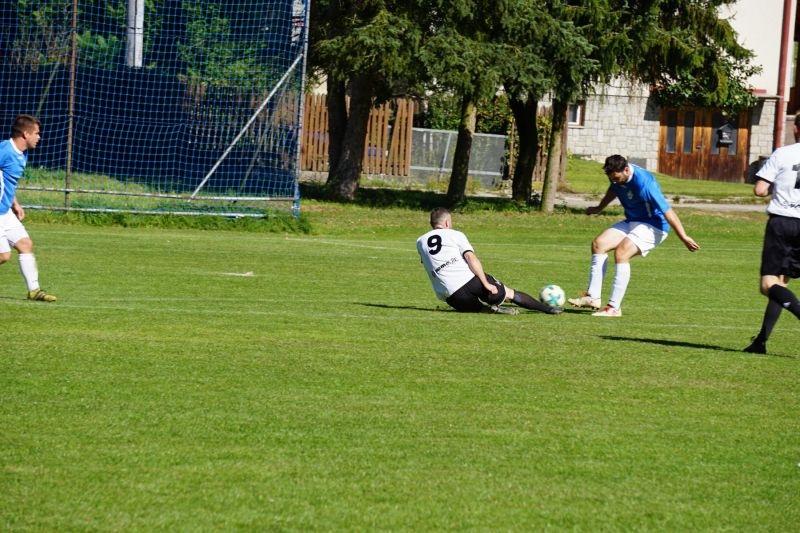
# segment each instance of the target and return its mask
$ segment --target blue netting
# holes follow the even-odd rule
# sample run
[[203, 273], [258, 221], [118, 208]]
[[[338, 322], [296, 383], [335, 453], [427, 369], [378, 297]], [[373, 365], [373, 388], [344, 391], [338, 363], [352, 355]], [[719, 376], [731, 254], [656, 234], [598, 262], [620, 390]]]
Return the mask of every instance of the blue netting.
[[[137, 1], [78, 0], [75, 55], [72, 59], [73, 0], [20, 0], [0, 6], [0, 129], [21, 112], [36, 115], [43, 123], [42, 142], [29, 156], [28, 173], [19, 190], [20, 200], [27, 205], [55, 208], [185, 212], [260, 213], [278, 204], [297, 208], [297, 163], [308, 0], [146, 0], [142, 25], [128, 26], [128, 9], [136, 7]], [[140, 64], [128, 49], [139, 50]]]

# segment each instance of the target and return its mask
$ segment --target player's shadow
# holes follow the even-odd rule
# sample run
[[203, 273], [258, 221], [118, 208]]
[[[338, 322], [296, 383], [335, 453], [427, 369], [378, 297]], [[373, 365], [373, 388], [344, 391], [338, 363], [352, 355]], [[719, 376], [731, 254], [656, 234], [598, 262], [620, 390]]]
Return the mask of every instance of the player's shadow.
[[[606, 340], [619, 341], [623, 341], [654, 344], [673, 347], [682, 347], [720, 351], [738, 353], [744, 353], [739, 349], [734, 349], [716, 345], [659, 339], [653, 339], [633, 337], [626, 337], [606, 335], [602, 335], [599, 337]], [[772, 354], [766, 354], [776, 357], [794, 358], [796, 356]]]
[[[430, 307], [405, 306], [371, 303], [357, 302], [352, 302], [356, 305], [359, 305], [367, 307], [371, 307], [389, 309], [416, 310], [420, 311], [457, 313], [457, 311], [449, 307], [440, 306], [431, 308]], [[529, 311], [518, 307], [521, 313], [545, 314], [535, 311]], [[580, 311], [569, 309], [564, 309], [563, 312], [568, 314], [575, 313], [580, 313]], [[461, 313], [464, 314], [482, 314], [480, 313]]]
[[389, 309], [415, 310], [420, 311], [437, 312], [441, 312], [443, 311], [448, 312], [455, 311], [449, 309], [439, 308], [408, 306], [392, 305], [371, 303], [357, 302], [352, 302], [356, 305], [359, 305], [367, 307], [371, 307]]

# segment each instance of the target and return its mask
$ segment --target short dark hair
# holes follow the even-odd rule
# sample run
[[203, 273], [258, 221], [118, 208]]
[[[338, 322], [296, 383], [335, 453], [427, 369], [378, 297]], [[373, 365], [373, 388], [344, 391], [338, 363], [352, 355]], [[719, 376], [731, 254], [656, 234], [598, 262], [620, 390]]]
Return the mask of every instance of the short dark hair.
[[606, 158], [603, 168], [604, 172], [608, 174], [616, 172], [622, 172], [628, 165], [626, 158], [620, 155], [616, 154]]
[[430, 217], [430, 221], [431, 227], [435, 228], [437, 226], [446, 218], [451, 215], [450, 214], [449, 210], [443, 207], [435, 207], [431, 212]]
[[11, 138], [18, 138], [23, 137], [24, 133], [29, 132], [33, 130], [34, 125], [38, 125], [41, 130], [41, 122], [36, 118], [30, 115], [24, 114], [20, 114], [15, 117], [12, 123], [11, 130]]

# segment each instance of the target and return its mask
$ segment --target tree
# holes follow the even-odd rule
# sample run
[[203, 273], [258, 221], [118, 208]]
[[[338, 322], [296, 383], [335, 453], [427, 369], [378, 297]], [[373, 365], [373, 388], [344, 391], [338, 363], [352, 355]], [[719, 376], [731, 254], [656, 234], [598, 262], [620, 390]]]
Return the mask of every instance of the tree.
[[[512, 53], [508, 55], [504, 86], [509, 95], [510, 106], [514, 115], [519, 135], [519, 155], [512, 182], [512, 197], [516, 202], [527, 203], [531, 200], [532, 182], [540, 141], [539, 128], [537, 122], [538, 103], [546, 93], [559, 94], [576, 86], [574, 80], [583, 78], [596, 67], [596, 62], [589, 57], [592, 49], [582, 32], [563, 14], [567, 6], [559, 0], [520, 0], [514, 4], [514, 9], [506, 26], [505, 43]], [[559, 141], [564, 116], [554, 105], [553, 121], [549, 138], [548, 153], [555, 153], [554, 148]], [[543, 201], [551, 201], [553, 191], [545, 189], [543, 193]]]
[[[753, 54], [737, 42], [735, 32], [728, 21], [719, 18], [719, 8], [736, 0], [567, 0], [563, 16], [580, 29], [590, 47], [589, 59], [594, 62], [593, 69], [573, 68], [568, 62], [559, 70], [553, 92], [554, 132], [560, 130], [568, 102], [586, 93], [592, 83], [605, 82], [617, 76], [653, 86], [664, 104], [677, 105], [689, 104], [730, 109], [752, 106], [755, 102], [746, 85], [746, 78], [755, 71], [749, 62]], [[552, 169], [559, 168], [554, 158], [560, 155], [556, 149], [548, 152], [548, 168], [542, 190], [554, 193], [558, 176]], [[552, 210], [552, 200], [545, 196], [541, 205], [544, 210]]]
[[563, 16], [564, 4], [559, 0], [461, 0], [438, 4], [441, 13], [433, 35], [424, 45], [421, 56], [436, 84], [461, 96], [461, 121], [447, 197], [451, 205], [464, 201], [471, 145], [477, 107], [482, 100], [495, 93], [502, 85], [508, 95], [509, 105], [516, 122], [519, 134], [519, 153], [512, 183], [512, 194], [515, 201], [525, 203], [530, 202], [533, 176], [539, 147], [538, 127], [536, 123], [539, 100], [557, 84], [562, 71], [573, 77], [581, 77], [594, 64], [587, 56], [591, 49], [579, 30]]
[[497, 43], [490, 38], [496, 31], [497, 3], [491, 0], [458, 0], [438, 3], [436, 12], [438, 16], [433, 34], [423, 45], [420, 56], [431, 78], [436, 80], [436, 89], [455, 92], [460, 101], [460, 117], [452, 170], [447, 193], [447, 203], [452, 206], [462, 203], [465, 197], [472, 141], [476, 126], [478, 102], [493, 95], [499, 85], [499, 71], [496, 67]]
[[[330, 134], [328, 192], [335, 199], [352, 200], [358, 187], [362, 168], [364, 142], [370, 110], [374, 104], [382, 102], [394, 95], [406, 91], [419, 80], [421, 73], [417, 57], [428, 11], [416, 1], [362, 0], [318, 0], [312, 9], [310, 66], [325, 72], [329, 90], [328, 105]], [[347, 107], [346, 98], [349, 94], [350, 103]]]

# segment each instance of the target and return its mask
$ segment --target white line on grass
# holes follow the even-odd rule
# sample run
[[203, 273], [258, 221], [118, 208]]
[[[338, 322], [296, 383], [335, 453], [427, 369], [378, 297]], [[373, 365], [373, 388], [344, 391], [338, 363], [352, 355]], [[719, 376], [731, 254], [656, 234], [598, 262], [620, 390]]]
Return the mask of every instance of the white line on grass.
[[[409, 253], [412, 252], [416, 253], [416, 250], [414, 246], [400, 248], [374, 245], [369, 245], [354, 241], [319, 239], [313, 239], [310, 241], [316, 244], [326, 244], [338, 246], [345, 246], [357, 248], [361, 248], [381, 250], [400, 251]], [[309, 242], [309, 239], [292, 238], [288, 238], [285, 240], [303, 242]]]

